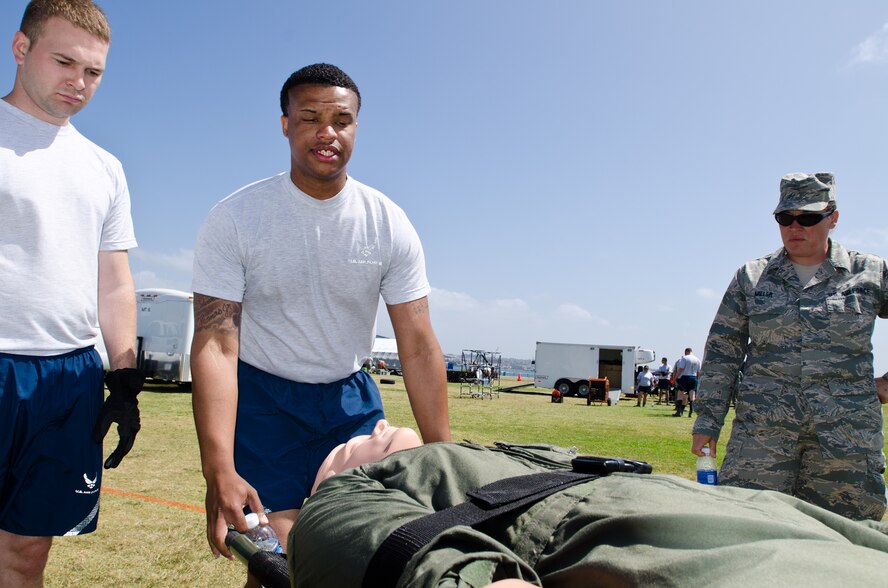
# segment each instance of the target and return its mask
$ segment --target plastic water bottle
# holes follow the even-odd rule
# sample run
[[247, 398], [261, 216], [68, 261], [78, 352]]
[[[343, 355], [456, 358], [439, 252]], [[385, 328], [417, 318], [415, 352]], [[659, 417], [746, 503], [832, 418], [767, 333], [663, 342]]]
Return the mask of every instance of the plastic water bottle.
[[704, 455], [697, 458], [696, 466], [697, 480], [700, 484], [717, 485], [717, 475], [716, 462], [714, 458], [710, 456], [710, 448], [706, 446], [701, 449]]
[[283, 549], [273, 529], [270, 525], [260, 525], [259, 517], [257, 513], [249, 513], [245, 515], [248, 529], [244, 535], [250, 539], [260, 550], [278, 553], [283, 553]]

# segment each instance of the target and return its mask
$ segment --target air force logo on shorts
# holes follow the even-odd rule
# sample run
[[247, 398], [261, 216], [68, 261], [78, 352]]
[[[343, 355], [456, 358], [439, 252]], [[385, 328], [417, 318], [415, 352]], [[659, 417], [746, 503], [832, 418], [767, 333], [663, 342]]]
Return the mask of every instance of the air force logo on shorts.
[[83, 475], [83, 480], [87, 490], [79, 489], [75, 489], [75, 493], [80, 494], [94, 494], [100, 490], [96, 487], [97, 485], [98, 475], [96, 474], [91, 480], [85, 472]]

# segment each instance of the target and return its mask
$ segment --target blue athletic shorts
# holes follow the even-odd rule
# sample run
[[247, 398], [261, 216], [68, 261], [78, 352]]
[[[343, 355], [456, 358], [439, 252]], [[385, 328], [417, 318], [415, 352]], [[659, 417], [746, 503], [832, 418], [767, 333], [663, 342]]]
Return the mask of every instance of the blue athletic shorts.
[[102, 469], [102, 445], [92, 441], [92, 431], [104, 399], [102, 362], [96, 350], [92, 347], [57, 356], [40, 357], [0, 353], [0, 529], [19, 535], [36, 536], [77, 535], [94, 531], [97, 525]]
[[360, 371], [342, 380], [325, 384], [299, 383], [270, 374], [239, 360], [238, 369], [238, 403], [234, 453], [235, 467], [239, 475], [256, 489], [264, 507], [273, 511], [301, 508], [303, 502], [309, 493], [321, 464], [333, 448], [357, 435], [370, 434], [378, 420], [384, 418], [381, 398], [377, 387], [370, 374]]
[[683, 375], [678, 379], [677, 384], [679, 391], [684, 392], [688, 392], [695, 391], [697, 384], [697, 376], [689, 376]]

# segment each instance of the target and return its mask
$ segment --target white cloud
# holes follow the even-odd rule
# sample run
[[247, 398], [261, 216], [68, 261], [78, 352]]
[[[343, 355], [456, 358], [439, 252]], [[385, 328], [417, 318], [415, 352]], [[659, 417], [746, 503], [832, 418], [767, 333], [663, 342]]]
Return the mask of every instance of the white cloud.
[[[695, 321], [696, 312], [677, 321], [674, 316], [667, 321], [595, 302], [587, 308], [574, 303], [547, 303], [519, 298], [503, 299], [485, 299], [468, 293], [434, 289], [430, 295], [430, 309], [433, 327], [444, 352], [458, 355], [462, 349], [474, 349], [502, 352], [503, 357], [533, 358], [536, 341], [636, 345], [656, 350], [672, 358], [690, 343], [701, 347], [717, 302], [698, 301], [695, 306], [704, 309], [705, 317]], [[394, 335], [384, 305], [381, 304], [377, 322], [379, 335]], [[606, 308], [607, 318], [595, 314], [599, 308]], [[676, 313], [675, 305], [670, 305], [669, 310]], [[713, 296], [712, 290], [703, 290]]]
[[696, 294], [700, 297], [704, 299], [713, 299], [716, 295], [715, 291], [710, 288], [702, 287], [697, 289], [696, 290]]
[[[502, 351], [506, 356], [529, 357], [531, 344], [536, 340], [531, 337], [541, 320], [524, 299], [516, 298], [482, 300], [464, 292], [457, 292], [433, 288], [430, 297], [430, 310], [434, 329], [445, 353], [459, 353], [461, 349], [482, 349], [492, 351]], [[387, 315], [382, 304], [378, 316], [378, 333], [387, 336], [394, 334]]]
[[836, 239], [844, 245], [851, 248], [866, 252], [878, 253], [888, 248], [888, 229], [880, 228], [864, 228], [864, 229], [843, 234], [841, 239]]
[[855, 47], [852, 52], [851, 65], [871, 63], [888, 63], [888, 21], [878, 31], [871, 35]]
[[597, 326], [606, 327], [610, 325], [610, 321], [604, 318], [595, 315], [579, 305], [568, 303], [563, 303], [556, 308], [554, 314], [556, 319], [571, 321], [579, 321], [592, 323]]
[[131, 251], [132, 257], [142, 262], [146, 265], [159, 265], [171, 268], [180, 272], [192, 272], [194, 250], [181, 249], [176, 253], [172, 254], [147, 250], [140, 248], [136, 248]]
[[430, 296], [430, 303], [433, 311], [437, 310], [450, 311], [462, 311], [471, 310], [477, 308], [480, 303], [475, 299], [466, 293], [449, 291], [436, 288], [432, 288]]
[[154, 271], [147, 270], [133, 272], [133, 277], [136, 289], [152, 289], [163, 288], [181, 290], [190, 292], [190, 284], [183, 280], [168, 279], [158, 276]]
[[[445, 353], [459, 353], [461, 349], [479, 349], [502, 352], [505, 357], [532, 358], [536, 341], [568, 341], [572, 342], [601, 341], [626, 338], [613, 332], [610, 322], [575, 304], [569, 303], [534, 306], [522, 298], [481, 299], [464, 292], [456, 292], [433, 288], [430, 298], [430, 309], [433, 325]], [[378, 321], [378, 334], [389, 336], [393, 334], [386, 312], [382, 306]]]
[[562, 304], [557, 307], [556, 314], [562, 318], [576, 320], [584, 320], [588, 321], [593, 319], [592, 314], [588, 311], [577, 305], [573, 304]]
[[529, 305], [523, 300], [518, 298], [511, 299], [502, 299], [494, 301], [494, 305], [498, 308], [505, 311], [520, 312], [528, 312], [530, 309]]
[[148, 271], [139, 271], [133, 273], [133, 277], [136, 289], [141, 289], [155, 287], [158, 281], [158, 277], [154, 272]]
[[177, 253], [166, 253], [137, 248], [130, 252], [131, 256], [131, 263], [136, 289], [168, 288], [186, 291], [190, 291], [191, 283], [193, 250], [180, 249]]
[[526, 318], [533, 314], [527, 302], [519, 298], [484, 300], [479, 300], [464, 292], [456, 292], [433, 288], [430, 297], [430, 304], [433, 315], [439, 313], [464, 313], [471, 317], [480, 324], [482, 324], [495, 318], [509, 319], [520, 318]]

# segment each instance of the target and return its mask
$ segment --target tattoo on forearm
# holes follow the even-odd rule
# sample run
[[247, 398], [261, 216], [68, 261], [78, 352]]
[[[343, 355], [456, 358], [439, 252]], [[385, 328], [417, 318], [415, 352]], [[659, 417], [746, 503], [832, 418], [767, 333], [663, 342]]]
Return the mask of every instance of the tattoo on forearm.
[[242, 305], [235, 302], [207, 296], [195, 293], [194, 298], [195, 331], [206, 330], [222, 333], [237, 335], [240, 329]]

